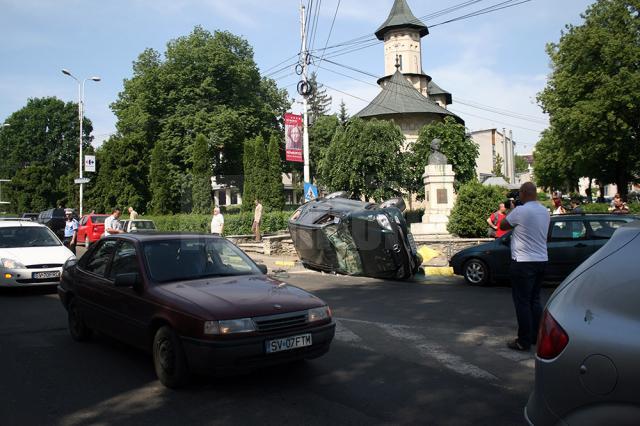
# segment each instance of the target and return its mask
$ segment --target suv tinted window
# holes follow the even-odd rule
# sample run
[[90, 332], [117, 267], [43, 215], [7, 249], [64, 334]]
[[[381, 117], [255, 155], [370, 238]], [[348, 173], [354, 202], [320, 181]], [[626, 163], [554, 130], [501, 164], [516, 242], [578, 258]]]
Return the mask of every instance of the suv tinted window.
[[130, 273], [138, 272], [138, 267], [136, 251], [134, 245], [129, 242], [122, 242], [115, 253], [109, 273], [109, 279], [115, 279], [116, 275]]
[[552, 241], [565, 240], [572, 240], [581, 239], [585, 238], [586, 234], [586, 228], [584, 222], [581, 220], [575, 220], [571, 221], [553, 221], [550, 235]]
[[596, 219], [589, 220], [589, 224], [593, 232], [592, 233], [593, 238], [600, 239], [609, 239], [613, 234], [617, 228], [627, 223], [627, 222], [622, 220]]
[[87, 271], [101, 276], [105, 276], [106, 269], [110, 259], [115, 250], [117, 244], [117, 240], [108, 240], [106, 241], [102, 241], [95, 251], [93, 251], [90, 258], [84, 263], [83, 268]]

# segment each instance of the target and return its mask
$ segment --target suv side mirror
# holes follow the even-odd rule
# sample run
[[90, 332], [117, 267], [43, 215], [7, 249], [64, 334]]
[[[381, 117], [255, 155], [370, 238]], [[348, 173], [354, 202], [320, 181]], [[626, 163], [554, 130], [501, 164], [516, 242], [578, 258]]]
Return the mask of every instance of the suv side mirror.
[[116, 275], [114, 283], [114, 287], [137, 287], [137, 284], [139, 284], [139, 274], [135, 272], [133, 273], [128, 273], [120, 274]]
[[263, 264], [257, 264], [258, 269], [264, 274], [267, 274], [268, 270], [267, 266]]

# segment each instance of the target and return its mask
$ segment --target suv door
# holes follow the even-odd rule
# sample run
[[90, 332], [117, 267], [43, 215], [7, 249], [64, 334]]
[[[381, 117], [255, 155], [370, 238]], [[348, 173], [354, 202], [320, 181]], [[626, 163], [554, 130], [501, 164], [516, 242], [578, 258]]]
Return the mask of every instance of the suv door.
[[547, 266], [546, 276], [550, 279], [563, 279], [591, 254], [590, 243], [587, 237], [587, 230], [584, 221], [580, 218], [560, 218], [556, 220], [552, 219], [550, 225], [548, 245], [548, 254], [549, 260]]

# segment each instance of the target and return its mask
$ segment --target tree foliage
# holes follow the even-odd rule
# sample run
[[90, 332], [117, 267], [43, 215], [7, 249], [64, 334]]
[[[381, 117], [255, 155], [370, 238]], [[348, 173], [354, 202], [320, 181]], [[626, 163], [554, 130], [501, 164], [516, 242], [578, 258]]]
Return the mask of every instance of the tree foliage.
[[349, 119], [348, 111], [347, 110], [346, 105], [342, 99], [339, 107], [339, 111], [337, 116], [339, 120], [341, 125], [345, 126], [347, 122]]
[[428, 163], [429, 156], [432, 152], [430, 143], [436, 138], [441, 141], [440, 150], [446, 156], [454, 171], [456, 180], [454, 184], [456, 189], [462, 184], [476, 179], [476, 160], [479, 154], [479, 148], [467, 134], [464, 126], [451, 117], [446, 117], [443, 122], [436, 122], [426, 125], [421, 129], [417, 140], [412, 146], [411, 151], [407, 158], [407, 177], [405, 185], [410, 192], [418, 193], [420, 197], [424, 197], [424, 189], [422, 176]]
[[312, 92], [308, 99], [308, 107], [310, 124], [313, 124], [320, 117], [329, 113], [332, 100], [331, 96], [327, 94], [326, 90], [323, 85], [317, 82], [317, 76], [315, 72], [312, 72], [309, 78], [309, 83], [312, 88]]
[[[133, 76], [125, 81], [123, 90], [111, 107], [118, 119], [117, 126], [119, 135], [139, 145], [141, 159], [148, 164], [155, 145], [162, 143], [170, 185], [169, 191], [149, 191], [146, 197], [162, 194], [170, 198], [152, 202], [153, 206], [165, 206], [172, 211], [189, 211], [191, 204], [192, 164], [195, 135], [203, 134], [208, 144], [208, 157], [211, 162], [211, 173], [219, 183], [241, 185], [243, 170], [242, 154], [244, 141], [262, 133], [280, 132], [282, 127], [281, 118], [289, 105], [285, 91], [278, 88], [273, 80], [261, 77], [253, 57], [253, 52], [247, 41], [228, 32], [218, 31], [211, 33], [201, 27], [196, 27], [190, 34], [170, 41], [163, 55], [152, 49], [145, 49], [133, 64]], [[152, 180], [149, 174], [144, 177], [148, 186]]]
[[326, 115], [318, 118], [309, 129], [310, 163], [311, 175], [317, 175], [318, 166], [324, 156], [327, 149], [330, 144], [332, 139], [340, 125], [339, 119], [334, 115]]
[[514, 158], [515, 173], [524, 173], [528, 171], [529, 167], [528, 163], [524, 157], [520, 155], [515, 155]]
[[536, 145], [536, 149], [534, 152], [534, 177], [536, 184], [540, 187], [553, 190], [558, 189], [569, 192], [577, 187], [578, 179], [580, 177], [579, 168], [579, 164], [576, 153], [567, 151], [565, 141], [561, 139], [553, 126], [543, 131], [541, 139]]
[[[29, 99], [24, 107], [10, 115], [5, 121], [9, 125], [0, 131], [0, 178], [12, 179], [11, 185], [5, 185], [12, 204], [10, 209], [18, 211], [36, 211], [60, 205], [76, 207], [78, 186], [73, 183], [73, 178], [78, 177], [79, 133], [78, 107], [76, 103], [63, 101], [54, 97]], [[92, 154], [91, 138], [92, 124], [90, 119], [85, 117], [83, 131], [83, 148], [85, 154]], [[35, 187], [24, 186], [29, 182]], [[44, 193], [45, 188], [49, 191], [49, 195]]]
[[447, 228], [450, 233], [465, 238], [486, 237], [488, 228], [486, 220], [490, 215], [498, 209], [500, 203], [505, 201], [506, 196], [505, 189], [497, 186], [487, 185], [483, 185], [476, 181], [473, 181], [460, 186], [454, 207], [449, 218]]
[[212, 203], [211, 193], [212, 189], [211, 185], [212, 169], [210, 162], [209, 151], [207, 140], [203, 134], [197, 134], [193, 148], [192, 163], [193, 190], [192, 188], [193, 213], [200, 214], [206, 214], [210, 212]]
[[166, 142], [160, 140], [154, 147], [151, 154], [150, 177], [150, 182], [152, 195], [151, 204], [151, 211], [155, 214], [166, 214], [175, 210], [174, 203], [176, 199], [172, 196], [171, 167], [167, 153]]
[[[637, 179], [640, 174], [640, 144], [638, 140], [640, 124], [640, 6], [636, 0], [598, 0], [588, 8], [583, 17], [583, 25], [568, 25], [558, 43], [552, 43], [547, 46], [547, 51], [551, 59], [552, 71], [545, 89], [537, 97], [544, 110], [549, 113], [554, 135], [562, 141], [560, 154], [567, 161], [557, 170], [560, 174], [566, 167], [579, 172], [577, 164], [582, 163], [590, 165], [586, 175], [607, 183], [616, 182], [619, 193], [626, 195], [628, 181]], [[547, 165], [539, 165], [536, 159], [536, 170], [541, 167], [551, 170]], [[562, 180], [562, 176], [556, 176], [553, 180]]]
[[399, 194], [401, 189], [404, 176], [402, 147], [404, 143], [404, 137], [399, 127], [390, 121], [372, 119], [366, 121], [359, 118], [351, 120], [346, 128], [339, 128], [335, 134], [319, 166], [319, 181], [331, 191], [344, 190], [350, 192], [356, 197], [364, 196], [366, 198], [385, 199]]
[[496, 176], [503, 177], [504, 177], [502, 170], [504, 163], [503, 158], [499, 155], [501, 154], [496, 154], [492, 171], [492, 174]]
[[284, 189], [282, 181], [281, 145], [279, 136], [274, 134], [270, 138], [267, 150], [268, 164], [268, 175], [267, 190], [264, 196], [264, 206], [271, 210], [281, 210], [284, 206]]

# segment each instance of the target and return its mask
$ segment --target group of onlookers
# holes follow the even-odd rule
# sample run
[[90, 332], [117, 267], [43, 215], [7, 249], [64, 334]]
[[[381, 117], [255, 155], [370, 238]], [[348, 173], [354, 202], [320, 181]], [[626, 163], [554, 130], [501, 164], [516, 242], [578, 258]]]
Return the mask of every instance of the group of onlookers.
[[[262, 213], [263, 207], [259, 199], [256, 199], [255, 202], [254, 215], [252, 225], [252, 230], [254, 237], [257, 242], [261, 241], [261, 234], [260, 227], [262, 220]], [[211, 233], [215, 235], [222, 236], [224, 229], [224, 217], [219, 207], [216, 206], [213, 210], [213, 215], [211, 221]]]
[[[77, 236], [79, 225], [78, 221], [73, 216], [73, 209], [65, 209], [65, 223], [63, 244], [66, 246], [75, 254], [76, 250]], [[104, 228], [105, 228], [103, 236], [106, 236], [125, 232], [119, 219], [122, 211], [118, 208], [114, 208], [111, 215], [105, 219]], [[128, 207], [129, 216], [130, 220], [134, 220], [138, 218], [138, 214], [132, 207]], [[95, 211], [90, 212], [95, 214]]]

